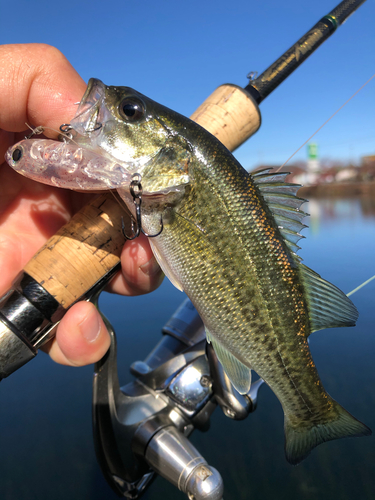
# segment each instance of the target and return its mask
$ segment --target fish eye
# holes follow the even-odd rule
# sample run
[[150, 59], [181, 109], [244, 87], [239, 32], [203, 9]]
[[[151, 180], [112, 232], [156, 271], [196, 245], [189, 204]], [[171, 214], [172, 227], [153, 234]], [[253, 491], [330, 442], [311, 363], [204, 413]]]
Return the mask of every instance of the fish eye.
[[18, 147], [13, 151], [12, 156], [12, 160], [16, 163], [22, 158], [23, 154], [22, 148]]
[[144, 117], [145, 111], [145, 106], [143, 102], [139, 98], [133, 97], [128, 97], [123, 100], [120, 105], [119, 108], [120, 113], [126, 121], [134, 123], [138, 121]]

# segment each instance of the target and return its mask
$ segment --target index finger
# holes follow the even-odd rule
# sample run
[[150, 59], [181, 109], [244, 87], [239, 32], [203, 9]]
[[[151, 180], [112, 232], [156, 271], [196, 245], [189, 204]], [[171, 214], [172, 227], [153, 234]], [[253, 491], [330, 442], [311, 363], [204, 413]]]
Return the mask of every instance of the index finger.
[[6, 131], [15, 132], [20, 132], [26, 129], [26, 122], [33, 126], [41, 125], [56, 130], [56, 132], [47, 129], [45, 133], [48, 137], [55, 138], [58, 134], [58, 130], [60, 125], [69, 121], [74, 115], [77, 107], [74, 103], [80, 100], [86, 88], [85, 83], [62, 53], [57, 49], [51, 46], [43, 44], [16, 44], [0, 46], [0, 128]]

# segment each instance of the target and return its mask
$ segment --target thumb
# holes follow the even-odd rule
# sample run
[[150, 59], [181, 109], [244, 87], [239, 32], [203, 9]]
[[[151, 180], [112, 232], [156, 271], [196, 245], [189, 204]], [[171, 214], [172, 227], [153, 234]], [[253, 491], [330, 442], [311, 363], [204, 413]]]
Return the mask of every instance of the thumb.
[[48, 352], [52, 359], [58, 363], [73, 366], [82, 366], [93, 363], [102, 358], [108, 349], [110, 344], [110, 338], [104, 323], [99, 313], [94, 305], [89, 302], [79, 302], [69, 309], [61, 321], [57, 329], [56, 337], [42, 349]]

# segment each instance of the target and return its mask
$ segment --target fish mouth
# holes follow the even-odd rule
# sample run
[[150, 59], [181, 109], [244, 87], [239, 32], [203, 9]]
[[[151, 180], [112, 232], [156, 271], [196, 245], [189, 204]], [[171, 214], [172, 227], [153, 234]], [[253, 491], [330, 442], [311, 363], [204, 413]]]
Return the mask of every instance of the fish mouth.
[[95, 78], [91, 78], [88, 83], [87, 88], [83, 96], [76, 113], [70, 124], [73, 129], [81, 135], [87, 136], [101, 129], [102, 125], [98, 119], [100, 110], [105, 97], [106, 85], [100, 80]]

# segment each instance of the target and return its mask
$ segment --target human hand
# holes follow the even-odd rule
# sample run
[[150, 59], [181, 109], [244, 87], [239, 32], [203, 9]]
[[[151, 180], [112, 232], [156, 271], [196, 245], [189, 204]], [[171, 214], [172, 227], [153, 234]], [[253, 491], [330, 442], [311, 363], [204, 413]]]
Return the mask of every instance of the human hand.
[[[25, 124], [48, 127], [44, 133], [45, 137], [56, 139], [59, 133], [59, 126], [70, 121], [76, 110], [76, 105], [85, 91], [86, 85], [63, 55], [51, 46], [39, 44], [0, 45], [0, 154], [3, 159], [7, 148], [30, 134]], [[0, 275], [0, 297], [8, 290], [15, 277], [43, 244], [84, 205], [90, 200], [93, 195], [64, 190], [37, 183], [17, 174], [5, 162], [0, 169], [0, 263], [2, 271]], [[104, 355], [110, 344], [109, 336], [101, 317], [92, 303], [80, 302], [70, 308], [59, 324], [55, 338], [44, 348], [57, 363], [80, 366], [97, 361]], [[125, 244], [121, 257], [122, 270], [111, 283], [111, 291], [125, 295], [135, 295], [150, 292], [162, 283], [163, 275], [154, 258], [146, 237], [142, 236]]]

